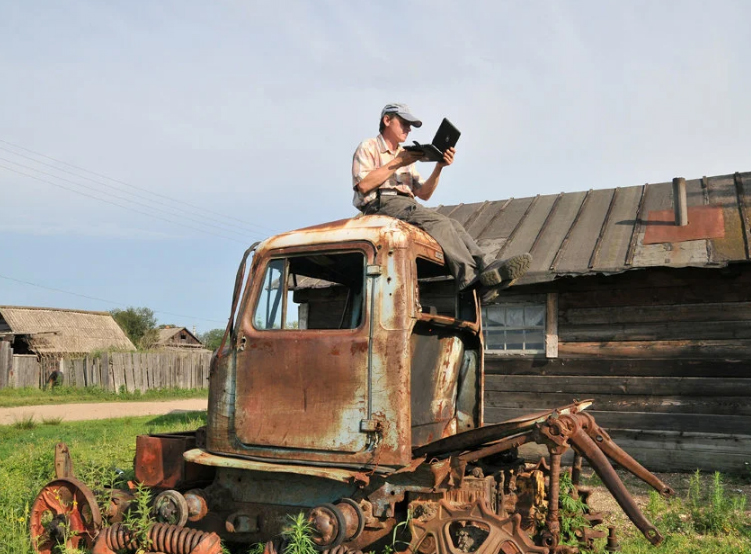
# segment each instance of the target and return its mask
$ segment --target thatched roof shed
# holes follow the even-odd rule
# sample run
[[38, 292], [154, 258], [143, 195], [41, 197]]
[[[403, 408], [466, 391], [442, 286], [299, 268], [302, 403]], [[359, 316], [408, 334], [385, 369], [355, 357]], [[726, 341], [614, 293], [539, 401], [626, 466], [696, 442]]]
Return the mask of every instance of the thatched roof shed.
[[104, 349], [135, 350], [135, 347], [108, 312], [101, 312], [48, 308], [5, 306], [0, 306], [0, 335], [11, 336], [16, 344], [20, 339], [27, 344], [30, 352], [45, 356], [60, 354], [81, 354]]

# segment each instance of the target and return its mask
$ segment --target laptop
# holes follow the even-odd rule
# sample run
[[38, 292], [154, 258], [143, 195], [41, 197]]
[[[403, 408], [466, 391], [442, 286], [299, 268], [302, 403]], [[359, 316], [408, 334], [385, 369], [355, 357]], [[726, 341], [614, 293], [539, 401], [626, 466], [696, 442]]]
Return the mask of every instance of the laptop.
[[413, 152], [423, 152], [423, 158], [419, 161], [428, 162], [439, 162], [443, 160], [443, 155], [446, 149], [454, 147], [458, 141], [461, 133], [448, 119], [444, 118], [437, 131], [431, 144], [419, 144], [416, 140], [413, 145], [404, 146], [405, 150]]

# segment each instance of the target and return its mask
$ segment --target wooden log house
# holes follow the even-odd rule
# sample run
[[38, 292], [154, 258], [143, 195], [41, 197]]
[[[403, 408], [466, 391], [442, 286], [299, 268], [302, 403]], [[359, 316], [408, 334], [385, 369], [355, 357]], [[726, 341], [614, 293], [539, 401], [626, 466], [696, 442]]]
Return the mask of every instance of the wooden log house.
[[[592, 414], [620, 445], [652, 471], [714, 470], [747, 473], [751, 454], [751, 249], [749, 243], [751, 204], [751, 172], [690, 180], [443, 207], [437, 210], [460, 221], [480, 244], [495, 251], [499, 259], [530, 251], [534, 260], [527, 275], [483, 310], [486, 345], [485, 374], [486, 423], [498, 422], [534, 410], [554, 407], [578, 399], [593, 398]], [[688, 220], [685, 226], [675, 222], [682, 216]]]

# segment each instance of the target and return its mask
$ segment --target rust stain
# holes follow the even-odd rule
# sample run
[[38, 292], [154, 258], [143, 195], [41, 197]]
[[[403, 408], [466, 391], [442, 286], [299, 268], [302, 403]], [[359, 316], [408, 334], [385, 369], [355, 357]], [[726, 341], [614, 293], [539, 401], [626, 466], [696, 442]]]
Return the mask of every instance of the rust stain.
[[673, 210], [650, 211], [645, 226], [644, 244], [670, 243], [704, 239], [723, 238], [725, 234], [724, 216], [722, 207], [709, 205], [710, 206], [693, 206], [688, 208], [688, 224], [684, 226], [675, 225], [675, 216]]

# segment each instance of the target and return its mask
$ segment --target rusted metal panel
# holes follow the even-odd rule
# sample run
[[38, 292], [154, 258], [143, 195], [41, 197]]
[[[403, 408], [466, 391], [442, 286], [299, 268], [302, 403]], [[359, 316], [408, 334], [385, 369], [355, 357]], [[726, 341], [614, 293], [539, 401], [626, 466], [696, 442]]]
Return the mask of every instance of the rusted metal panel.
[[473, 222], [479, 210], [483, 208], [486, 203], [482, 202], [476, 202], [478, 203], [461, 204], [454, 210], [450, 213], [450, 217], [456, 220], [466, 228]]
[[744, 228], [739, 211], [737, 192], [733, 176], [729, 175], [725, 177], [711, 177], [707, 179], [707, 191], [710, 205], [719, 207], [723, 210], [725, 233], [724, 237], [714, 239], [711, 243], [712, 247], [712, 261], [716, 263], [722, 263], [733, 260], [746, 260], [746, 251], [743, 234]]
[[194, 448], [183, 453], [185, 461], [206, 466], [264, 472], [312, 476], [344, 483], [368, 483], [368, 477], [359, 472], [339, 468], [314, 466], [284, 464], [214, 455], [202, 449]]
[[491, 239], [508, 238], [521, 220], [523, 218], [534, 198], [524, 198], [522, 199], [515, 199], [504, 209], [502, 217], [492, 220], [489, 224], [475, 239]]
[[136, 454], [134, 462], [135, 477], [138, 481], [149, 487], [169, 489], [182, 487], [187, 483], [193, 483], [210, 479], [214, 474], [203, 466], [183, 461], [183, 453], [196, 447], [195, 434], [164, 434], [162, 435], [139, 435], [136, 440]]
[[571, 229], [565, 249], [559, 257], [553, 269], [554, 273], [563, 274], [585, 272], [583, 268], [587, 266], [599, 234], [614, 192], [613, 190], [595, 190], [590, 193], [585, 209], [580, 214], [575, 226]]
[[583, 191], [578, 193], [566, 194], [561, 197], [555, 212], [547, 221], [538, 238], [536, 245], [530, 252], [533, 258], [531, 266], [527, 273], [549, 273], [550, 266], [575, 218], [586, 195]]
[[513, 239], [502, 251], [501, 258], [509, 258], [527, 252], [531, 250], [536, 238], [541, 231], [544, 223], [545, 223], [551, 210], [555, 205], [559, 195], [546, 195], [538, 197], [529, 211], [514, 233]]
[[598, 256], [590, 262], [594, 271], [617, 271], [626, 269], [626, 261], [632, 235], [637, 222], [637, 216], [645, 187], [638, 186], [636, 187], [627, 187], [620, 189], [609, 218], [607, 226], [601, 229], [602, 243]]
[[675, 216], [673, 210], [650, 211], [647, 216], [646, 228], [643, 243], [645, 245], [663, 243], [673, 243], [694, 240], [724, 238], [725, 232], [723, 209], [718, 206], [692, 206], [687, 209], [688, 224], [684, 226], [675, 225]]

